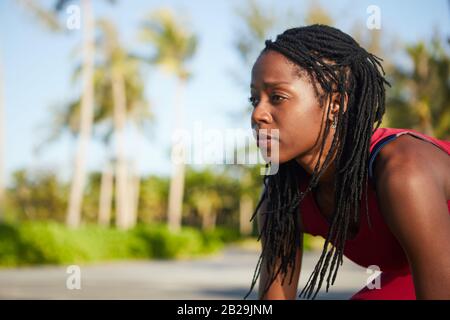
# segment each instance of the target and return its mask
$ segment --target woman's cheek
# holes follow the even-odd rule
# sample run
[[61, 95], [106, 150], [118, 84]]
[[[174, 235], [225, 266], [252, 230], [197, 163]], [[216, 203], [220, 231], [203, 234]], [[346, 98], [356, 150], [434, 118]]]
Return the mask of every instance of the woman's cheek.
[[[295, 141], [293, 141], [289, 139], [283, 139], [285, 140], [281, 140], [278, 146], [279, 160], [281, 163], [289, 161], [295, 158], [297, 154], [299, 151], [299, 143], [294, 140]], [[276, 152], [275, 149], [274, 152]]]

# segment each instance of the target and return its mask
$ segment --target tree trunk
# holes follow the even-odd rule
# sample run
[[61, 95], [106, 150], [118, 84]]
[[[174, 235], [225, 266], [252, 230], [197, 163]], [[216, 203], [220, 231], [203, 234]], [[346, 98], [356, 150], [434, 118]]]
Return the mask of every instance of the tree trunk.
[[83, 194], [86, 177], [86, 161], [88, 145], [90, 141], [92, 128], [94, 95], [93, 80], [94, 47], [93, 30], [94, 27], [93, 14], [90, 0], [81, 0], [83, 16], [83, 68], [82, 72], [83, 90], [81, 104], [81, 115], [80, 132], [75, 162], [74, 174], [71, 186], [69, 204], [66, 219], [66, 224], [73, 229], [79, 226], [81, 219], [81, 211]]
[[98, 219], [98, 224], [102, 226], [109, 226], [110, 222], [111, 214], [112, 196], [113, 186], [113, 174], [112, 169], [110, 164], [108, 163], [103, 170], [102, 175], [101, 181], [100, 198], [99, 210]]
[[114, 106], [114, 119], [116, 150], [116, 224], [117, 228], [124, 230], [128, 228], [130, 219], [129, 214], [129, 205], [128, 203], [130, 199], [128, 192], [128, 181], [127, 164], [125, 158], [125, 139], [124, 132], [126, 120], [126, 97], [125, 86], [123, 76], [117, 68], [113, 67], [112, 76], [112, 83]]
[[428, 103], [422, 100], [418, 100], [416, 106], [418, 111], [420, 122], [420, 131], [426, 135], [433, 136], [434, 134], [433, 129], [431, 112], [430, 107]]
[[[250, 220], [253, 213], [253, 201], [251, 197], [247, 194], [243, 193], [240, 198], [239, 209], [239, 215], [240, 235], [250, 235], [252, 231], [252, 223]], [[252, 185], [252, 177], [248, 171], [244, 171], [241, 183], [243, 187], [247, 188]]]
[[251, 197], [247, 195], [242, 195], [240, 199], [240, 234], [243, 235], [250, 235], [252, 231], [252, 223], [250, 220], [253, 213], [253, 201]]
[[133, 168], [130, 172], [128, 183], [129, 187], [129, 200], [128, 202], [129, 206], [128, 210], [129, 214], [129, 221], [128, 225], [130, 229], [131, 228], [135, 227], [137, 220], [138, 209], [139, 203], [140, 181], [139, 175], [135, 173], [134, 167], [131, 168]]
[[202, 216], [202, 229], [205, 231], [211, 231], [215, 229], [216, 223], [216, 216], [217, 216], [216, 212], [212, 210], [207, 210], [209, 211], [205, 212], [204, 213]]
[[[181, 163], [174, 163], [172, 159], [172, 175], [170, 183], [168, 211], [168, 223], [169, 229], [173, 232], [179, 231], [181, 227], [184, 186], [185, 166], [185, 160], [183, 156]], [[183, 112], [181, 103], [182, 101], [181, 97], [184, 85], [183, 80], [179, 80], [178, 87], [176, 95], [174, 115], [175, 119], [175, 130], [181, 128], [183, 119], [182, 111]], [[174, 150], [176, 145], [172, 145], [172, 153]]]

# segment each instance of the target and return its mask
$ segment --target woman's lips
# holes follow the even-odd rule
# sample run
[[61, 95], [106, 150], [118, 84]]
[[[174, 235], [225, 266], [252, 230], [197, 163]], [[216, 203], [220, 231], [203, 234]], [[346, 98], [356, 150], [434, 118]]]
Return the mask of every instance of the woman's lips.
[[275, 144], [279, 144], [279, 142], [276, 138], [268, 136], [263, 136], [265, 137], [258, 138], [257, 141], [257, 145], [258, 147], [268, 149], [275, 145]]
[[257, 142], [257, 146], [261, 148], [270, 148], [271, 143], [271, 139], [258, 139]]
[[260, 129], [262, 130], [256, 132], [256, 142], [258, 147], [262, 149], [268, 150], [274, 147], [278, 146], [279, 142], [278, 133], [274, 136], [269, 134], [267, 134], [267, 129]]

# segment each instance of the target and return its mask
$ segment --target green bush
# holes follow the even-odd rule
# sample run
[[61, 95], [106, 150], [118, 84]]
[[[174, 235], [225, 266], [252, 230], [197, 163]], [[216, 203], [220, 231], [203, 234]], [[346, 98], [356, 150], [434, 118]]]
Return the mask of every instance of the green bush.
[[141, 225], [129, 231], [123, 231], [111, 228], [106, 228], [93, 225], [87, 225], [75, 230], [69, 229], [63, 225], [55, 222], [26, 222], [19, 224], [0, 224], [0, 266], [15, 266], [37, 264], [64, 264], [123, 259], [136, 259], [155, 258], [166, 259], [191, 257], [210, 253], [221, 249], [224, 243], [239, 239], [239, 234], [235, 231], [221, 228], [208, 232], [202, 232], [193, 228], [183, 228], [179, 233], [171, 233], [165, 225]]
[[134, 232], [138, 237], [142, 238], [153, 251], [153, 256], [160, 258], [182, 258], [204, 254], [216, 251], [222, 247], [225, 241], [215, 232], [200, 232], [194, 228], [186, 227], [182, 229], [179, 233], [171, 233], [165, 225], [158, 225], [154, 226], [141, 226], [135, 229]]
[[207, 231], [203, 234], [207, 237], [209, 237], [217, 240], [223, 242], [233, 242], [241, 239], [242, 236], [240, 234], [238, 229], [226, 228], [216, 228], [215, 230], [211, 231]]
[[19, 235], [18, 230], [12, 226], [4, 224], [0, 224], [0, 257], [1, 265], [8, 266], [12, 266], [17, 265], [17, 262], [21, 259], [20, 254], [22, 250], [22, 242]]

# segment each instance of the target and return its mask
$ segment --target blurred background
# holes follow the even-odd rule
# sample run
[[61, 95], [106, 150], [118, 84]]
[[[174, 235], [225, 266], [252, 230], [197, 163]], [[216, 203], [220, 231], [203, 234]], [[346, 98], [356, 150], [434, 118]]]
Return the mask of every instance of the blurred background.
[[[177, 164], [171, 161], [175, 129], [191, 130], [199, 123], [206, 129], [250, 129], [251, 108], [248, 102], [251, 66], [267, 40], [291, 27], [315, 23], [332, 25], [350, 34], [366, 49], [384, 59], [384, 69], [392, 86], [387, 92], [387, 111], [383, 123], [386, 127], [409, 128], [450, 141], [450, 2], [445, 0], [431, 1], [277, 1], [262, 0], [228, 1], [60, 0], [1, 0], [0, 8], [0, 298], [78, 298], [241, 299], [248, 290], [256, 263], [259, 246], [256, 237], [256, 224], [250, 220], [260, 195], [262, 183], [259, 165], [225, 164], [223, 159], [204, 164]], [[366, 272], [347, 261], [333, 292], [320, 298], [346, 298], [365, 285]], [[322, 239], [305, 236], [306, 258], [300, 284], [313, 268]], [[83, 290], [68, 290], [66, 266], [81, 265]], [[231, 153], [250, 147], [243, 140]], [[372, 29], [374, 16], [379, 18], [380, 25]]]

